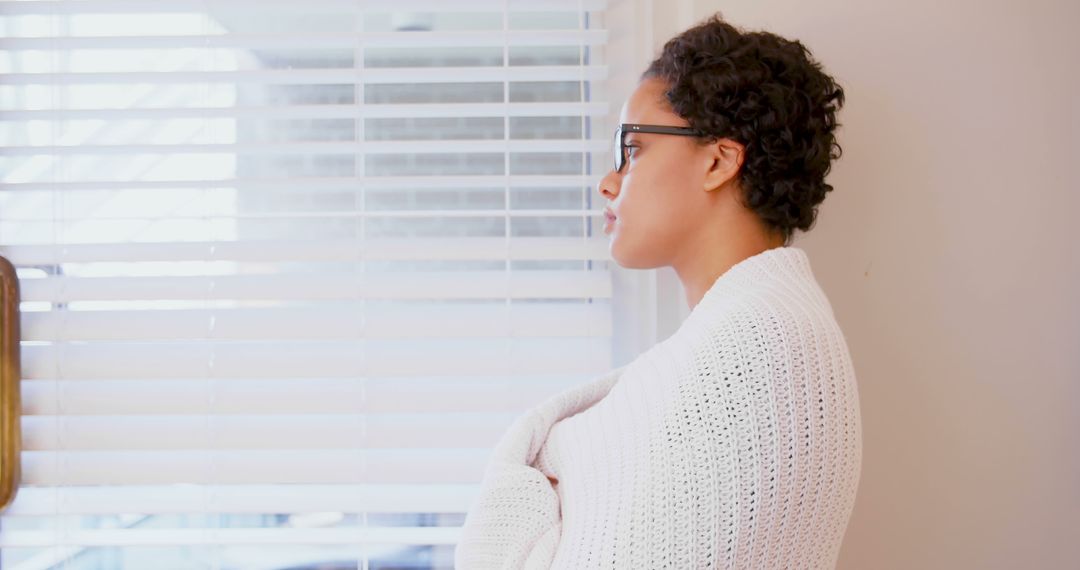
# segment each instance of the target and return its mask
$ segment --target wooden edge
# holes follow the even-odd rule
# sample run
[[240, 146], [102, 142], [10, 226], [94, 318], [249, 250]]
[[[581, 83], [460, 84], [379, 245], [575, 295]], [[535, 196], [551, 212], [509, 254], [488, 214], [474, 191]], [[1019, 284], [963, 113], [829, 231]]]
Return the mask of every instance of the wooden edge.
[[21, 414], [20, 393], [20, 342], [19, 289], [15, 267], [5, 258], [0, 255], [0, 511], [6, 509], [14, 499], [21, 480], [20, 454], [21, 448], [20, 418]]

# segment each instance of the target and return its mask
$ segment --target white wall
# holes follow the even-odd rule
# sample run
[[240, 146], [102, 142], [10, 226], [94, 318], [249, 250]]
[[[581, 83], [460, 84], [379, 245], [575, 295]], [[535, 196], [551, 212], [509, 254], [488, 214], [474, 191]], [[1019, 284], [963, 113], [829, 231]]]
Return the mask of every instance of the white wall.
[[[822, 204], [817, 226], [794, 242], [807, 250], [849, 341], [859, 380], [864, 427], [864, 466], [857, 502], [838, 566], [843, 569], [1080, 568], [1080, 258], [1071, 230], [1080, 215], [1080, 189], [1075, 181], [1080, 163], [1080, 62], [1080, 1], [928, 1], [758, 0], [642, 2], [653, 13], [651, 42], [655, 48], [679, 30], [719, 9], [732, 24], [800, 39], [844, 87], [848, 101], [840, 115], [843, 156], [828, 179], [836, 188]], [[681, 291], [668, 291], [661, 303], [669, 312], [685, 302]]]

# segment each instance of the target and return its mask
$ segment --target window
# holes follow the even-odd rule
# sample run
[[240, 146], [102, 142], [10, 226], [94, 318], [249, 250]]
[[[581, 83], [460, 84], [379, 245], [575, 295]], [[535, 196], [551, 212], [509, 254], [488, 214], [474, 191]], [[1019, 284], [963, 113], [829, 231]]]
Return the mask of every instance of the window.
[[595, 184], [610, 162], [602, 1], [408, 1], [81, 0], [0, 2], [0, 253], [17, 266], [22, 294], [22, 478], [18, 496], [0, 518], [0, 565], [4, 570], [163, 568], [450, 568], [459, 527], [478, 487], [490, 448], [518, 414], [545, 397], [614, 367], [613, 274]]

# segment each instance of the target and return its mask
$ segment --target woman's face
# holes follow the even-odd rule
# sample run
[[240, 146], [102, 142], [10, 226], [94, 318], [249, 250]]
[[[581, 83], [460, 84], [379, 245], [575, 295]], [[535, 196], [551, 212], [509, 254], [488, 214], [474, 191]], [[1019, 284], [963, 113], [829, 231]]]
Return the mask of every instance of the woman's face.
[[[609, 171], [600, 182], [597, 190], [610, 202], [608, 206], [617, 217], [604, 227], [609, 234], [611, 255], [622, 267], [646, 269], [672, 265], [676, 256], [695, 254], [687, 249], [701, 243], [697, 233], [704, 230], [712, 212], [716, 193], [706, 191], [707, 177], [714, 160], [712, 147], [700, 145], [693, 137], [648, 133], [630, 133], [625, 134], [628, 156], [621, 172]], [[660, 79], [646, 79], [640, 83], [622, 107], [619, 122], [672, 126], [688, 126], [688, 122], [669, 109], [664, 94], [667, 85]]]

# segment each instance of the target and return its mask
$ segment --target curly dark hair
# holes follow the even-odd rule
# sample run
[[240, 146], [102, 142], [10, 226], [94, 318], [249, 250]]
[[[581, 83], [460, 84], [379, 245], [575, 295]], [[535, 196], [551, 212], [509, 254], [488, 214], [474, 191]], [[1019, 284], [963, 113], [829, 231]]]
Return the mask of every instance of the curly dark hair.
[[789, 246], [795, 228], [807, 232], [814, 224], [818, 206], [833, 187], [824, 181], [831, 168], [831, 160], [840, 158], [842, 149], [835, 139], [836, 114], [844, 102], [844, 90], [811, 57], [809, 50], [799, 41], [788, 40], [766, 31], [745, 31], [727, 23], [717, 13], [666, 42], [660, 55], [650, 64], [640, 79], [657, 78], [667, 83], [666, 98], [673, 111], [705, 135], [699, 141], [706, 144], [727, 137], [744, 145], [744, 163], [737, 176], [745, 206], [757, 213], [772, 231], [780, 231]]

